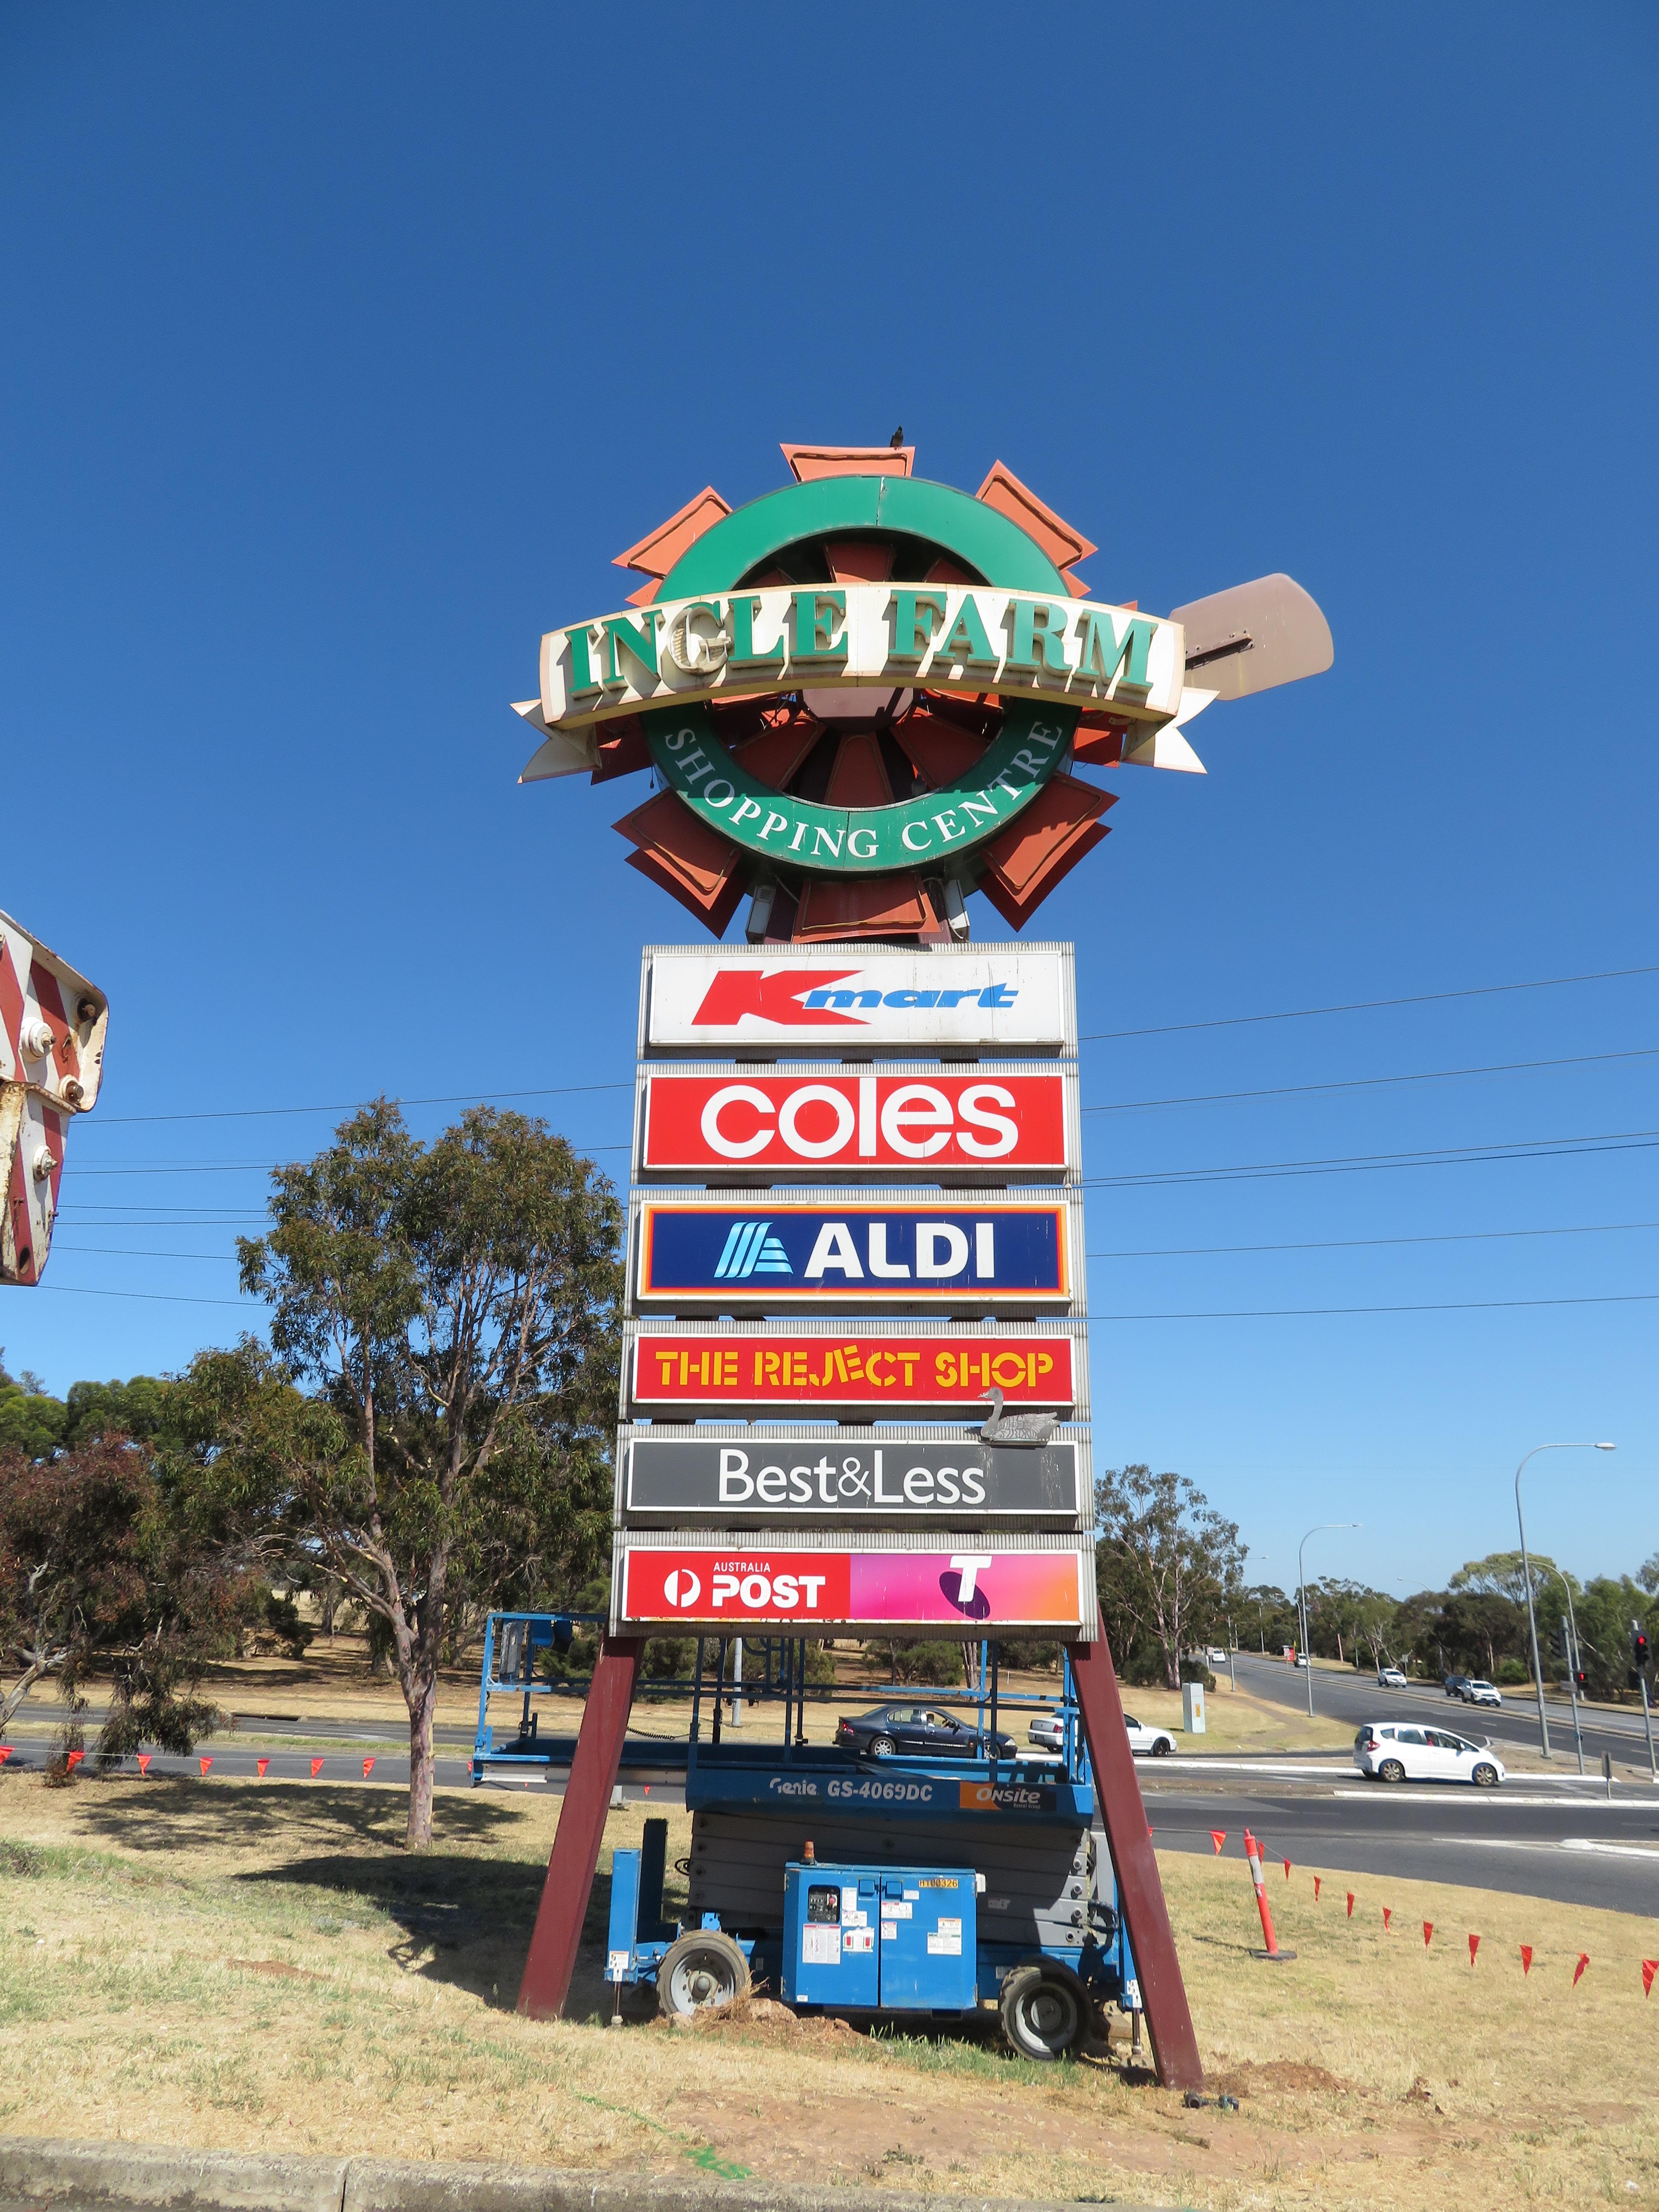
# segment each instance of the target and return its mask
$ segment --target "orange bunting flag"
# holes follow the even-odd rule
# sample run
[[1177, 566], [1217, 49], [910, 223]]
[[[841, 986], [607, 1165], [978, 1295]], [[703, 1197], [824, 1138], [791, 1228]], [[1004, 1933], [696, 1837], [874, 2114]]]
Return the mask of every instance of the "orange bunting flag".
[[1425, 1951], [1430, 1948], [1433, 1931], [1433, 1923], [1427, 1921], [1422, 1923]]
[[315, 1779], [320, 1772], [325, 1761], [321, 1756], [313, 1756], [310, 1764], [311, 1777]]
[[1470, 1964], [1473, 1970], [1480, 1941], [1479, 1934], [1470, 1933], [1468, 1938]]
[[1589, 1954], [1581, 1954], [1578, 1957], [1572, 1978], [1572, 1986], [1576, 1987], [1589, 1963]]
[[1291, 1870], [1291, 1863], [1287, 1856], [1283, 1862], [1285, 1877], [1286, 1881], [1290, 1880]]
[[82, 1761], [85, 1756], [84, 1749], [74, 1749], [66, 1753], [66, 1769], [71, 1771]]
[[199, 1759], [200, 1776], [205, 1778], [214, 1762], [211, 1756], [202, 1756]]
[[368, 1778], [375, 1763], [374, 1756], [367, 1756], [362, 1761], [362, 1774], [365, 1780]]
[[1352, 1920], [1355, 1902], [1355, 1894], [1352, 1893], [1346, 1893], [1346, 1917]]
[[14, 1747], [9, 1745], [0, 1746], [0, 1766], [3, 1765], [12, 1756]]
[[141, 1777], [147, 1776], [148, 1771], [153, 1754], [148, 1753], [138, 1753], [136, 1757]]
[[1534, 1954], [1533, 1946], [1522, 1944], [1519, 1947], [1523, 1969], [1523, 1976], [1529, 1975]]
[[1219, 1856], [1226, 1838], [1226, 1832], [1220, 1832], [1211, 1830], [1210, 1833], [1213, 1846], [1215, 1855]]
[[1314, 1892], [1316, 1901], [1319, 1901], [1321, 1888], [1321, 1877], [1316, 1875], [1313, 1877], [1314, 1882]]
[[1641, 1963], [1644, 1996], [1650, 1996], [1656, 1973], [1659, 1973], [1659, 1960], [1643, 1960]]
[[257, 1772], [259, 1778], [264, 1778], [268, 1770], [270, 1760], [268, 1756], [261, 1756], [256, 1759]]
[[1382, 1921], [1385, 1932], [1389, 1932], [1390, 1929], [1391, 1918], [1391, 1908], [1382, 1908]]

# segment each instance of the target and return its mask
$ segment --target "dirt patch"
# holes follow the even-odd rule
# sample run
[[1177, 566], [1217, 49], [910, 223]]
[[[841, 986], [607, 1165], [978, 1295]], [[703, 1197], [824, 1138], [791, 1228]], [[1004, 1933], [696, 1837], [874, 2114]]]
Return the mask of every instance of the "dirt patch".
[[1281, 2060], [1263, 2062], [1246, 2062], [1209, 2075], [1206, 2086], [1213, 2092], [1243, 2097], [1268, 2092], [1304, 2092], [1341, 2094], [1352, 2087], [1320, 2065], [1306, 2062]]
[[289, 1962], [278, 1960], [257, 1960], [232, 1957], [225, 1962], [231, 1969], [283, 1979], [309, 1982], [321, 1982], [325, 1978], [300, 1968]]

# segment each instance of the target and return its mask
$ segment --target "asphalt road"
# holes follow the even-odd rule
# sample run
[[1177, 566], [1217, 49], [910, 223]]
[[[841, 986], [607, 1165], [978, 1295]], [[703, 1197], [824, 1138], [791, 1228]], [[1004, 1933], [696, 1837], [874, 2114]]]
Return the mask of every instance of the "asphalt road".
[[[1179, 1755], [1176, 1760], [1139, 1763], [1147, 1814], [1158, 1848], [1212, 1853], [1212, 1830], [1226, 1832], [1225, 1856], [1240, 1856], [1246, 1824], [1261, 1838], [1267, 1860], [1377, 1877], [1409, 1877], [1659, 1916], [1659, 1791], [1644, 1784], [1620, 1783], [1610, 1804], [1597, 1789], [1521, 1777], [1493, 1794], [1454, 1785], [1388, 1787], [1366, 1783], [1334, 1758], [1296, 1776], [1245, 1771], [1212, 1772]], [[319, 1786], [407, 1788], [407, 1756], [345, 1750], [321, 1754], [216, 1746], [187, 1759], [157, 1753], [149, 1763], [149, 1777], [201, 1778], [201, 1757], [211, 1761], [205, 1779], [253, 1778], [262, 1756], [270, 1783], [310, 1783], [312, 1757], [322, 1757]], [[670, 1775], [625, 1771], [623, 1798], [673, 1808], [683, 1802], [683, 1788]], [[50, 1753], [45, 1735], [14, 1739], [13, 1768], [40, 1768]], [[485, 1789], [558, 1793], [563, 1783], [496, 1772]], [[467, 1787], [467, 1762], [441, 1754], [435, 1779], [443, 1787]], [[137, 1784], [137, 1765], [129, 1760], [124, 1769]]]
[[[1448, 1697], [1438, 1685], [1414, 1685], [1404, 1690], [1381, 1688], [1372, 1675], [1315, 1668], [1311, 1672], [1315, 1714], [1358, 1726], [1362, 1721], [1410, 1717], [1443, 1725], [1467, 1736], [1491, 1739], [1500, 1753], [1510, 1743], [1537, 1752], [1539, 1737], [1535, 1701], [1518, 1702], [1508, 1692], [1504, 1708], [1476, 1707]], [[1647, 1769], [1648, 1752], [1641, 1712], [1580, 1710], [1586, 1767], [1598, 1771], [1604, 1750], [1621, 1766]], [[1306, 1713], [1310, 1672], [1241, 1650], [1235, 1659], [1239, 1686], [1256, 1695]], [[1546, 1698], [1553, 1762], [1567, 1772], [1577, 1772], [1571, 1705]]]

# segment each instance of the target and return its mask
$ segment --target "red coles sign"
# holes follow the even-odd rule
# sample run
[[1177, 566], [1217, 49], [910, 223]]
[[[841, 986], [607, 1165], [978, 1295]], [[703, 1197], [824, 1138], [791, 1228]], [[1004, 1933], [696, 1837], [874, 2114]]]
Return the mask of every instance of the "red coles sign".
[[1065, 1076], [1060, 1073], [804, 1073], [781, 1075], [723, 1070], [707, 1073], [653, 1073], [646, 1078], [640, 1115], [640, 1171], [643, 1174], [830, 1168], [838, 1175], [897, 1175], [991, 1169], [1036, 1174], [1063, 1173], [1073, 1164]]

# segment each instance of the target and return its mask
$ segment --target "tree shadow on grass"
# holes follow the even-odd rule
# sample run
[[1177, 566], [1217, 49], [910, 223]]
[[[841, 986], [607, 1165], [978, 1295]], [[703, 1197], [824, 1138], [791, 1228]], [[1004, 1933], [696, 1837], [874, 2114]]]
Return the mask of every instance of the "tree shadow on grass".
[[[333, 1893], [381, 1915], [400, 1931], [386, 1955], [403, 1972], [466, 1990], [496, 2009], [514, 2008], [547, 1871], [543, 1862], [465, 1856], [437, 1850], [423, 1855], [331, 1853], [246, 1871], [234, 1879], [270, 1890], [289, 1888]], [[581, 1950], [565, 2016], [583, 2020], [608, 2001], [603, 1974], [611, 1886], [608, 1874], [596, 1874], [585, 1917]]]
[[[75, 1803], [88, 1828], [104, 1840], [132, 1850], [202, 1853], [312, 1845], [322, 1850], [336, 1842], [380, 1847], [415, 1869], [425, 1862], [404, 1848], [408, 1800], [403, 1790], [371, 1790], [351, 1785], [268, 1781], [257, 1788], [204, 1786], [191, 1780], [156, 1779], [144, 1784], [82, 1786]], [[495, 1850], [517, 1823], [515, 1809], [505, 1803], [445, 1796], [434, 1817], [439, 1844]]]

